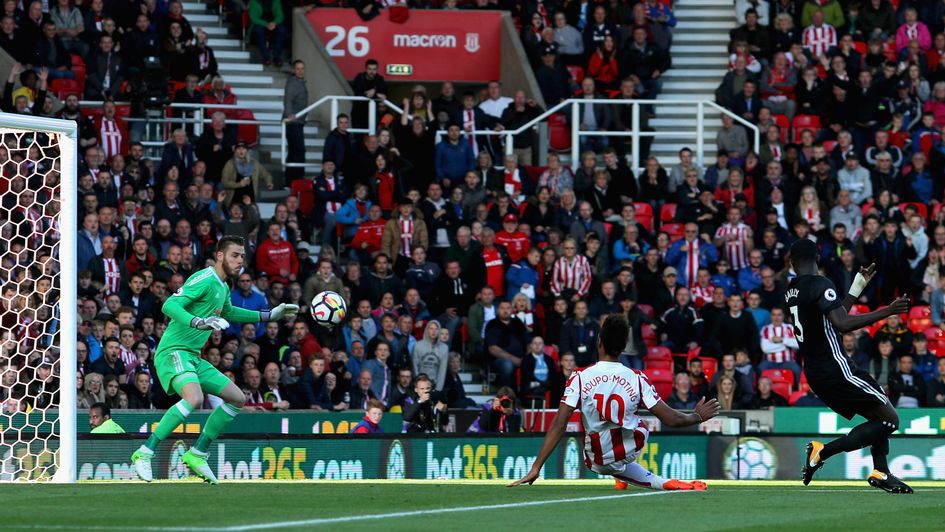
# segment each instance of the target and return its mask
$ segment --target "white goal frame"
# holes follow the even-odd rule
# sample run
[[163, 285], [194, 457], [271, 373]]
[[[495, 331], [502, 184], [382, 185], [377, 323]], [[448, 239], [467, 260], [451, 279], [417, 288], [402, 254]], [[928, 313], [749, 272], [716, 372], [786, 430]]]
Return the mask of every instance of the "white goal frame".
[[58, 136], [60, 156], [60, 217], [61, 237], [59, 242], [60, 288], [59, 310], [60, 314], [59, 347], [59, 363], [60, 403], [58, 413], [58, 425], [59, 447], [56, 453], [56, 469], [51, 481], [57, 483], [75, 483], [77, 479], [77, 399], [76, 394], [77, 360], [76, 352], [77, 336], [77, 271], [78, 193], [77, 169], [78, 159], [77, 124], [73, 121], [4, 113], [0, 113], [0, 133], [16, 130], [35, 132], [54, 133]]

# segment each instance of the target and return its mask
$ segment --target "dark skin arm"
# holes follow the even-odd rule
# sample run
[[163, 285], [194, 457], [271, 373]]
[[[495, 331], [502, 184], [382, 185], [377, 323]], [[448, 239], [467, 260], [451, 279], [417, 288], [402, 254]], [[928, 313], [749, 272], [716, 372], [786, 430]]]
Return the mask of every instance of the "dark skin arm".
[[[835, 309], [828, 314], [827, 318], [840, 333], [847, 333], [873, 324], [894, 314], [899, 314], [909, 311], [909, 296], [902, 296], [893, 301], [889, 306], [866, 314], [858, 315], [849, 315], [848, 311], [857, 300], [848, 293], [844, 299], [841, 307]], [[868, 285], [875, 274], [875, 262], [868, 267], [860, 268], [859, 274], [865, 276]]]
[[[866, 267], [861, 267], [859, 270], [859, 274], [865, 277], [868, 285], [875, 274], [875, 269], [876, 267], [875, 262]], [[858, 300], [848, 293], [844, 298], [841, 304], [848, 313], [853, 304]]]

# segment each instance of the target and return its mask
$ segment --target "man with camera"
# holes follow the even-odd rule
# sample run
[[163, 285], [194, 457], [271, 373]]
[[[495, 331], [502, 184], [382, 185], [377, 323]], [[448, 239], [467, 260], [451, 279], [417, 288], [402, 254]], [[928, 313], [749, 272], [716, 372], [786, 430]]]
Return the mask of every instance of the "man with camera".
[[420, 374], [416, 377], [413, 393], [403, 399], [404, 433], [426, 433], [441, 432], [442, 428], [449, 422], [446, 413], [447, 407], [441, 397], [431, 394], [433, 387], [431, 379], [425, 374]]

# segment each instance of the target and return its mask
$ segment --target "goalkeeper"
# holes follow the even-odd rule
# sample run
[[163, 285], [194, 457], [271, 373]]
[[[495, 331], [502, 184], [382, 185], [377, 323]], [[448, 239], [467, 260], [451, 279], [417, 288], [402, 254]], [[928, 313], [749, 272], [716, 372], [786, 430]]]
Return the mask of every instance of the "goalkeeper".
[[207, 461], [209, 446], [240, 411], [245, 401], [244, 393], [216, 368], [198, 355], [213, 330], [223, 330], [229, 327], [229, 321], [244, 323], [271, 321], [294, 317], [300, 308], [296, 305], [281, 304], [269, 311], [252, 311], [231, 305], [229, 280], [238, 276], [243, 266], [245, 257], [244, 241], [241, 237], [225, 236], [217, 244], [215, 252], [215, 265], [194, 273], [163, 305], [163, 313], [170, 318], [170, 322], [158, 346], [154, 359], [154, 365], [161, 383], [168, 394], [177, 393], [182, 399], [168, 410], [144, 445], [132, 454], [132, 463], [139, 477], [149, 483], [152, 479], [151, 459], [160, 442], [169, 436], [175, 428], [182, 424], [192, 411], [203, 404], [205, 392], [220, 397], [224, 402], [211, 413], [195, 445], [183, 455], [182, 460], [194, 474], [213, 485], [218, 482]]

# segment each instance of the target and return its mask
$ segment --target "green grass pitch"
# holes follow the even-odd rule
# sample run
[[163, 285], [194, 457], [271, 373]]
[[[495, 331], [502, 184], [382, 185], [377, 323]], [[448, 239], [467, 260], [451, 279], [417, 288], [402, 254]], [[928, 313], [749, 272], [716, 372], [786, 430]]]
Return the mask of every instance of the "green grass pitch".
[[226, 532], [326, 530], [592, 530], [770, 530], [945, 530], [945, 483], [917, 482], [915, 495], [891, 495], [872, 489], [863, 482], [816, 482], [806, 489], [797, 482], [709, 482], [709, 492], [667, 493], [634, 489], [615, 491], [609, 481], [539, 481], [533, 486], [505, 489], [504, 483], [456, 481], [231, 482], [215, 486], [186, 481], [143, 483], [84, 483], [76, 485], [0, 485], [0, 529], [7, 531], [62, 530], [132, 532]]

